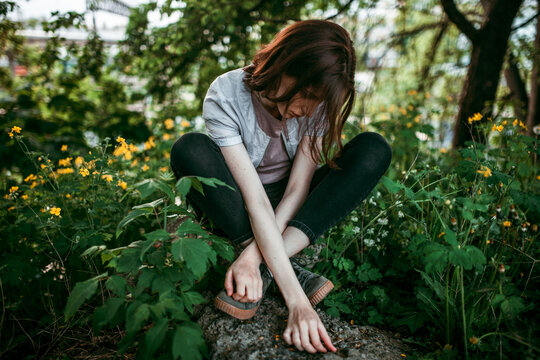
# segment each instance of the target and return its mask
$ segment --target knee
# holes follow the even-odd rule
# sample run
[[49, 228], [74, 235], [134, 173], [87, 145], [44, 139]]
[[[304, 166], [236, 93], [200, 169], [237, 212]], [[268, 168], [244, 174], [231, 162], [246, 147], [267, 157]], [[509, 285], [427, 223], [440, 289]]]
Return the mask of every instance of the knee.
[[181, 162], [184, 160], [196, 158], [201, 155], [202, 151], [210, 146], [213, 141], [206, 134], [198, 132], [191, 132], [184, 134], [176, 140], [171, 149], [170, 154], [171, 163], [176, 162]]
[[378, 133], [368, 131], [360, 134], [350, 141], [353, 147], [358, 151], [355, 158], [362, 162], [363, 165], [368, 167], [371, 170], [382, 175], [389, 167], [392, 157], [392, 151], [391, 147], [385, 138]]

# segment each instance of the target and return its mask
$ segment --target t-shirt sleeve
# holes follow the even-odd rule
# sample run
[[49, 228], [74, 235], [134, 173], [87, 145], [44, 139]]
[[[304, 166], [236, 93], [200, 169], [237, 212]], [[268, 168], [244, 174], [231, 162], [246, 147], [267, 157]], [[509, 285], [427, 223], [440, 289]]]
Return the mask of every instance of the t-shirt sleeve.
[[209, 137], [219, 146], [232, 146], [243, 142], [237, 117], [231, 104], [226, 98], [221, 90], [219, 82], [217, 78], [210, 86], [203, 102], [203, 110], [202, 114]]

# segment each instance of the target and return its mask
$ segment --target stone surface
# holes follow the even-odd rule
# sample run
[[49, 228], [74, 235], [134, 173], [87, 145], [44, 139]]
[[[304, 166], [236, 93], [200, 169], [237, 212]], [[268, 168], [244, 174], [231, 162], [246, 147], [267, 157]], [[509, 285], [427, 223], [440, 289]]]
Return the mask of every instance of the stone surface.
[[213, 298], [215, 294], [207, 291], [204, 295], [208, 302], [200, 305], [195, 309], [195, 315], [204, 332], [211, 359], [305, 359], [375, 359], [379, 360], [402, 359], [402, 355], [410, 352], [409, 347], [389, 333], [370, 326], [362, 326], [352, 325], [342, 320], [333, 318], [318, 308], [315, 308], [333, 342], [334, 346], [339, 350], [335, 353], [330, 352], [311, 354], [289, 345], [281, 338], [287, 324], [288, 312], [282, 297], [276, 293], [274, 285], [271, 292], [266, 294], [264, 299], [255, 316], [248, 320], [239, 320], [224, 313], [213, 306]]
[[[342, 359], [387, 360], [405, 358], [401, 355], [409, 353], [411, 349], [400, 340], [389, 333], [371, 326], [351, 325], [347, 322], [330, 316], [316, 306], [316, 310], [338, 352], [333, 352], [311, 354], [305, 351], [300, 351], [293, 345], [289, 345], [281, 338], [287, 324], [288, 311], [279, 289], [274, 281], [269, 288], [255, 316], [247, 320], [239, 320], [217, 309], [213, 304], [214, 298], [221, 289], [207, 291], [202, 294], [207, 302], [194, 307], [194, 317], [203, 329], [205, 339], [209, 349], [210, 358], [215, 360], [264, 359]], [[313, 255], [309, 256], [303, 253], [294, 257], [309, 270], [317, 260], [325, 245], [312, 245]], [[167, 225], [167, 231], [174, 232], [185, 218], [179, 217]], [[237, 248], [235, 254], [242, 250]]]

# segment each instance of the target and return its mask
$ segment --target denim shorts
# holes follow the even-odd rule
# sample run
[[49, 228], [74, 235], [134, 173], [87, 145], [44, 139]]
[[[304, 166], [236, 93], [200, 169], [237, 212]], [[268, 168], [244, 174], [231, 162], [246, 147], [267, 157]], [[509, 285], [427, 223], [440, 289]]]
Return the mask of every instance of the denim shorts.
[[[294, 217], [286, 223], [301, 230], [308, 236], [310, 244], [314, 244], [317, 239], [356, 208], [369, 194], [389, 167], [392, 155], [391, 147], [381, 134], [373, 132], [362, 132], [344, 145], [342, 155], [334, 160], [342, 169], [332, 169], [326, 164], [316, 170], [311, 181], [308, 196]], [[254, 236], [250, 221], [240, 190], [228, 167], [219, 147], [205, 133], [192, 132], [182, 135], [171, 147], [170, 165], [177, 180], [184, 176], [214, 177], [233, 187], [236, 192], [223, 186], [211, 187], [203, 184], [204, 195], [194, 189], [190, 190], [186, 197], [187, 202], [193, 209], [197, 218], [201, 219], [205, 216], [210, 218], [215, 226], [212, 230], [215, 234], [227, 238], [235, 246]], [[274, 210], [283, 197], [288, 181], [288, 176], [278, 181], [263, 185]]]

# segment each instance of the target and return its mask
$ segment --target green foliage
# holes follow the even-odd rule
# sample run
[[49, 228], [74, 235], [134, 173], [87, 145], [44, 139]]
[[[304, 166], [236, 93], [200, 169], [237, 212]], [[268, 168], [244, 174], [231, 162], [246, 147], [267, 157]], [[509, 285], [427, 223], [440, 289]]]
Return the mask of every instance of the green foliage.
[[538, 141], [519, 133], [523, 125], [509, 118], [491, 119], [483, 128], [491, 142], [484, 145], [475, 142], [450, 154], [444, 149], [436, 151], [424, 145], [417, 135], [419, 130], [431, 137], [433, 129], [423, 125], [420, 109], [392, 115], [392, 120], [375, 122], [371, 125], [393, 143], [393, 161], [387, 175], [383, 177], [370, 196], [341, 223], [328, 231], [323, 259], [315, 268], [330, 277], [338, 289], [323, 301], [329, 314], [370, 324], [388, 326], [408, 336], [412, 341], [423, 345], [436, 358], [467, 358], [481, 359], [494, 356], [500, 344], [514, 354], [536, 353], [534, 324], [539, 319], [533, 305], [540, 297], [534, 280], [535, 266], [539, 254], [538, 239], [538, 195], [540, 183], [531, 153], [537, 153]]

